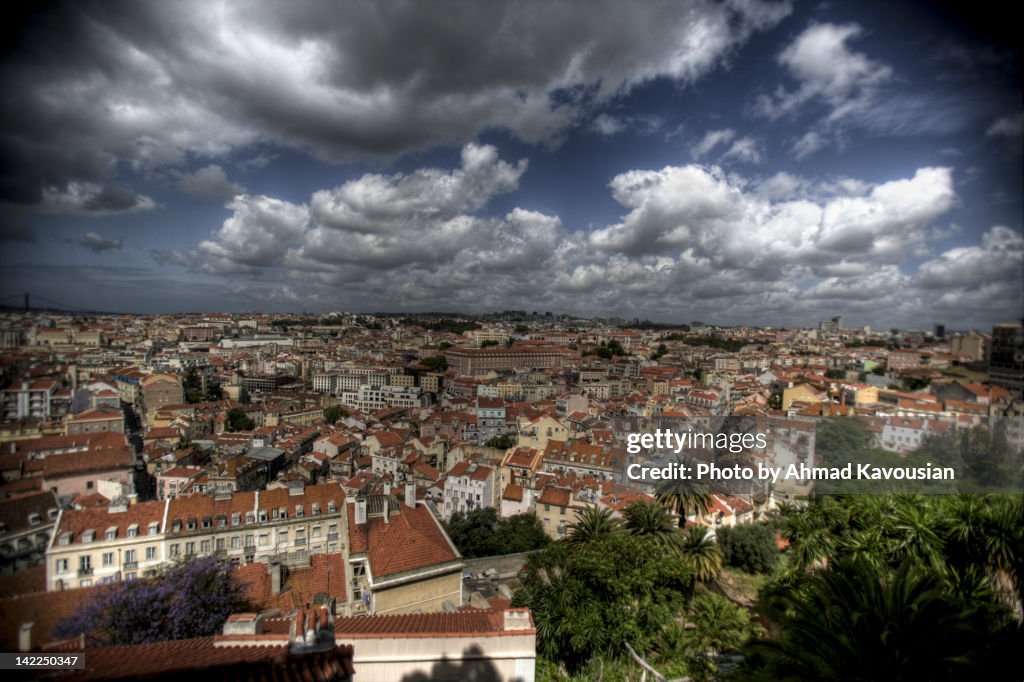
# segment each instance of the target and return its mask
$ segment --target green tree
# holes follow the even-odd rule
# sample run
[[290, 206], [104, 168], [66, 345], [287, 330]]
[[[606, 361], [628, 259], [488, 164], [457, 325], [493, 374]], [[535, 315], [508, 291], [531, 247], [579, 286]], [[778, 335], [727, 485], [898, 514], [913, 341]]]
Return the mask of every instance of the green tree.
[[515, 446], [517, 441], [514, 436], [507, 434], [499, 434], [486, 441], [485, 446], [494, 448], [507, 449]]
[[333, 405], [328, 407], [324, 411], [324, 421], [328, 424], [333, 424], [340, 420], [349, 416], [349, 414], [341, 405]]
[[678, 552], [681, 537], [675, 523], [667, 510], [655, 501], [636, 500], [628, 505], [623, 511], [624, 527], [629, 533], [639, 537], [650, 537], [660, 548], [672, 552]]
[[420, 360], [420, 364], [424, 365], [433, 371], [440, 372], [445, 372], [448, 368], [448, 363], [446, 359], [442, 354], [437, 356], [431, 356]]
[[661, 505], [678, 516], [678, 525], [683, 528], [689, 515], [704, 515], [710, 510], [712, 503], [712, 497], [706, 486], [697, 480], [672, 480], [663, 482], [658, 489], [656, 498]]
[[577, 514], [577, 520], [568, 526], [566, 540], [569, 544], [578, 545], [593, 543], [620, 532], [622, 523], [619, 519], [614, 518], [612, 510], [607, 508], [588, 507]]
[[689, 566], [697, 580], [703, 583], [707, 583], [715, 579], [720, 574], [723, 562], [721, 549], [719, 545], [711, 536], [707, 528], [698, 524], [693, 524], [682, 531], [682, 536], [679, 543], [679, 555]]
[[1020, 635], [1019, 626], [1008, 626], [1006, 617], [984, 605], [970, 604], [946, 591], [939, 576], [906, 562], [894, 571], [861, 561], [841, 560], [826, 570], [809, 574], [801, 588], [772, 595], [763, 601], [760, 609], [780, 631], [777, 639], [754, 642], [748, 651], [779, 679], [864, 680], [925, 680], [981, 678], [986, 668], [993, 672], [1010, 663], [1008, 645], [1012, 638]]
[[226, 426], [229, 432], [251, 431], [255, 428], [255, 422], [240, 408], [233, 408], [227, 411], [227, 420]]
[[497, 346], [500, 344], [497, 340], [485, 340], [480, 343], [479, 347], [482, 348]]
[[749, 573], [770, 573], [778, 561], [778, 552], [775, 541], [775, 531], [765, 524], [744, 524], [734, 527], [723, 527], [716, 531], [717, 542], [721, 550], [724, 563]]

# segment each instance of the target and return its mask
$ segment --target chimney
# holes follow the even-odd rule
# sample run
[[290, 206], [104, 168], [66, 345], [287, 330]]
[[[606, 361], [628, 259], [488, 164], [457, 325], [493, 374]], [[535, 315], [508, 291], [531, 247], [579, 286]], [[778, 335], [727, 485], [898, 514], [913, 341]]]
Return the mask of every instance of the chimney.
[[503, 616], [503, 631], [522, 630], [527, 630], [533, 628], [530, 619], [530, 613], [528, 609], [505, 609]]
[[271, 583], [271, 590], [272, 594], [276, 595], [280, 593], [282, 585], [282, 567], [280, 563], [270, 563], [268, 567]]
[[30, 622], [21, 624], [19, 632], [19, 652], [27, 652], [32, 650], [32, 630], [34, 623]]
[[405, 504], [410, 507], [416, 508], [416, 485], [410, 482], [407, 482], [405, 488]]
[[367, 520], [367, 499], [363, 496], [356, 497], [355, 508], [355, 521], [357, 525], [365, 525]]
[[389, 482], [385, 482], [383, 486], [383, 491], [384, 495], [390, 495], [391, 493], [391, 485]]

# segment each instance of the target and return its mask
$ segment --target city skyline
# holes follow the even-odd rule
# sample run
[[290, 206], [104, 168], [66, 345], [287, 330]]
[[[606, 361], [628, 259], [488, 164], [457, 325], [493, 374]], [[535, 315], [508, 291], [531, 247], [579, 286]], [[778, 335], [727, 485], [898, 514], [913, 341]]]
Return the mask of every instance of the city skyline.
[[582, 5], [510, 3], [427, 7], [369, 4], [267, 7], [257, 15], [236, 4], [81, 3], [25, 8], [9, 30], [0, 78], [19, 105], [4, 107], [0, 207], [4, 297], [26, 292], [82, 308], [140, 313], [214, 310], [276, 312], [457, 310], [477, 314], [513, 308], [682, 323], [698, 318], [718, 325], [811, 326], [842, 313], [848, 326], [981, 329], [1019, 318], [1024, 307], [1019, 57], [1006, 31], [952, 4], [824, 5], [743, 2], [634, 5], [610, 2], [583, 14]]

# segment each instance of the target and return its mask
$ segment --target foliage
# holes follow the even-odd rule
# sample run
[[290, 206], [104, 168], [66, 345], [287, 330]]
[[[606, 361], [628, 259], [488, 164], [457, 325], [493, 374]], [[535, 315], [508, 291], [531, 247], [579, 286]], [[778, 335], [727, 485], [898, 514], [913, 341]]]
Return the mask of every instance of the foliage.
[[239, 396], [238, 400], [240, 404], [247, 405], [251, 403], [251, 397], [249, 391], [244, 387], [242, 387], [239, 392]]
[[694, 668], [698, 671], [712, 674], [717, 670], [712, 661], [714, 655], [737, 649], [753, 637], [762, 633], [763, 629], [751, 620], [749, 611], [735, 604], [725, 597], [708, 591], [700, 591], [691, 603], [687, 618], [688, 622], [695, 626], [691, 629], [686, 629], [682, 634], [683, 653], [686, 658], [694, 662]]
[[519, 334], [523, 334], [528, 333], [530, 329], [528, 325], [522, 324], [517, 324], [514, 328], [515, 333]]
[[333, 405], [328, 407], [324, 411], [324, 421], [328, 424], [333, 424], [340, 420], [349, 416], [349, 414], [341, 405]]
[[255, 422], [240, 408], [231, 408], [226, 415], [227, 419], [226, 426], [227, 430], [231, 432], [250, 431], [255, 428]]
[[486, 442], [485, 446], [494, 448], [507, 449], [515, 446], [517, 441], [515, 437], [509, 434], [500, 434], [493, 437]]
[[614, 518], [612, 510], [607, 508], [588, 507], [577, 514], [577, 520], [568, 526], [566, 541], [572, 545], [581, 545], [600, 541], [611, 535], [619, 533], [622, 525], [619, 519]]
[[846, 373], [844, 370], [836, 369], [828, 369], [825, 374], [826, 378], [835, 379], [845, 379]]
[[459, 335], [471, 330], [480, 329], [481, 325], [476, 322], [444, 318], [431, 321], [412, 318], [402, 318], [402, 323], [406, 325], [415, 325], [429, 331], [444, 332]]
[[688, 515], [704, 515], [710, 510], [712, 503], [711, 493], [704, 484], [699, 481], [690, 479], [664, 481], [657, 489], [657, 499], [660, 504], [677, 515], [680, 527], [684, 526]]
[[516, 593], [513, 604], [531, 608], [538, 631], [538, 654], [563, 665], [571, 673], [577, 672], [596, 658], [615, 659], [624, 657], [626, 642], [639, 652], [648, 652], [657, 633], [683, 610], [693, 591], [693, 577], [681, 562], [661, 551], [651, 537], [612, 532], [591, 542], [574, 545], [559, 542], [530, 557], [523, 587]]
[[496, 509], [488, 507], [474, 510], [468, 513], [455, 512], [445, 525], [448, 534], [464, 558], [471, 558], [532, 551], [543, 547], [550, 542], [539, 519], [533, 514], [520, 514], [505, 518], [499, 517]]
[[679, 554], [692, 569], [697, 580], [704, 583], [709, 582], [717, 577], [721, 571], [723, 562], [722, 552], [720, 546], [711, 536], [708, 529], [695, 523], [683, 530], [678, 546]]
[[657, 360], [659, 359], [668, 353], [667, 347], [664, 343], [660, 343], [657, 347], [655, 351], [651, 356], [651, 360]]
[[443, 351], [449, 348], [453, 347], [453, 344], [447, 341], [444, 341], [439, 344], [439, 349]]
[[485, 340], [480, 342], [479, 347], [481, 348], [485, 348], [489, 347], [498, 346], [499, 342], [496, 340], [492, 340], [488, 339], [490, 340]]
[[990, 600], [966, 599], [950, 591], [940, 576], [907, 560], [894, 569], [862, 560], [846, 558], [806, 577], [800, 589], [791, 589], [767, 597], [761, 609], [779, 630], [776, 639], [753, 642], [749, 648], [755, 666], [772, 671], [771, 679], [888, 680], [923, 680], [985, 678], [986, 665], [990, 674], [1010, 663], [1009, 648], [1012, 638], [1021, 636], [1019, 625], [1006, 626], [1007, 618]]
[[212, 557], [203, 557], [188, 562], [171, 564], [159, 578], [126, 581], [99, 588], [70, 617], [58, 623], [53, 633], [56, 638], [69, 639], [84, 634], [91, 646], [129, 645], [213, 635], [231, 613], [247, 610], [240, 586], [227, 563]]
[[667, 510], [657, 502], [638, 500], [629, 504], [623, 512], [625, 530], [636, 536], [643, 537], [649, 537], [657, 546], [666, 551], [674, 553], [678, 552], [681, 536], [674, 521]]
[[446, 358], [442, 355], [438, 355], [436, 356], [431, 356], [420, 360], [420, 364], [421, 364], [436, 372], [445, 372], [448, 368], [448, 363]]
[[725, 564], [742, 570], [749, 573], [770, 573], [775, 566], [779, 555], [775, 542], [775, 532], [771, 527], [763, 524], [745, 524], [734, 527], [724, 527], [716, 530], [716, 537]]

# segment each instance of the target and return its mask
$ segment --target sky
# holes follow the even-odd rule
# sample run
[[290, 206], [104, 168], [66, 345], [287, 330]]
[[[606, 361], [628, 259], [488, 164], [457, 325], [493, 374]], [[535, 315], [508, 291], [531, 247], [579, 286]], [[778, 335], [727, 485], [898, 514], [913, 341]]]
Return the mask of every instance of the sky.
[[22, 294], [71, 307], [119, 312], [535, 311], [728, 325], [805, 326], [842, 314], [846, 327], [983, 329], [1024, 316], [1024, 237], [1022, 233], [1022, 99], [1019, 49], [1004, 16], [978, 2], [599, 1], [531, 2], [267, 1], [23, 2], [5, 22], [0, 69], [0, 303], [17, 305]]

